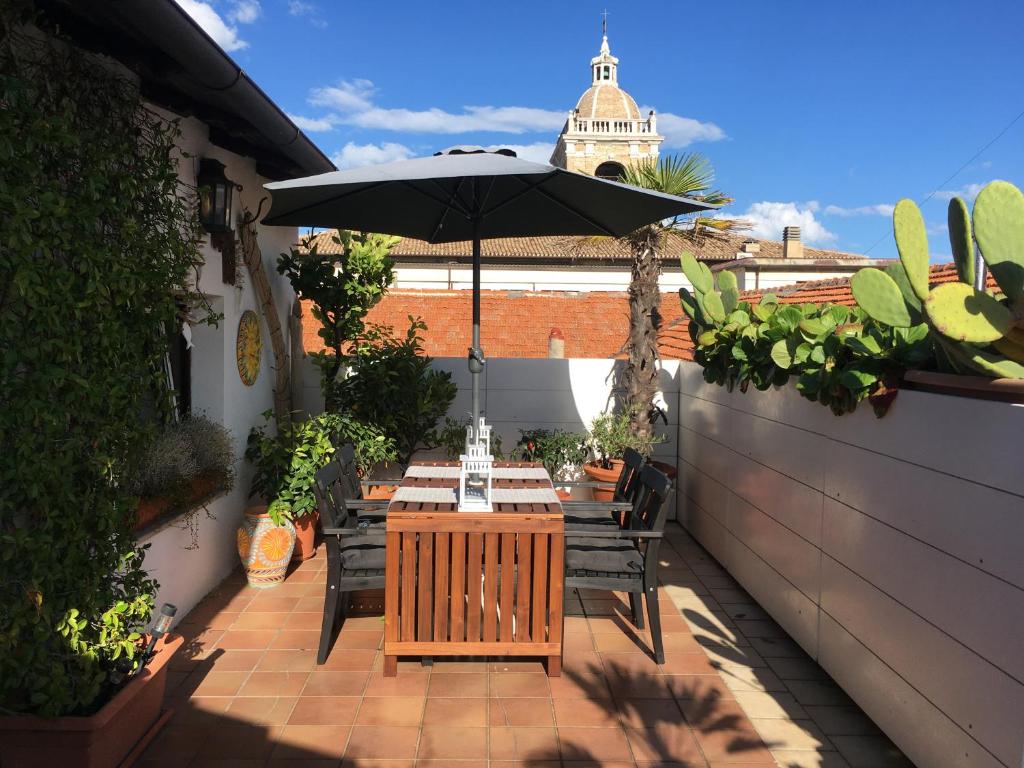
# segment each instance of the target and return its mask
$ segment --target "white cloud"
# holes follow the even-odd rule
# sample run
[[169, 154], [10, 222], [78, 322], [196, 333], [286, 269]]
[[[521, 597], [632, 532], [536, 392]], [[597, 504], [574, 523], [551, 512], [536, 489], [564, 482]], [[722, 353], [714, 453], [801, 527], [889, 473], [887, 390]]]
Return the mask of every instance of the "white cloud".
[[357, 144], [353, 142], [347, 142], [341, 150], [333, 155], [331, 159], [339, 168], [351, 168], [408, 159], [414, 155], [414, 151], [403, 144], [391, 142], [385, 142], [380, 145], [370, 144]]
[[237, 27], [225, 21], [210, 4], [201, 0], [176, 0], [179, 5], [220, 47], [229, 52], [243, 49], [248, 46], [248, 42], [239, 38]]
[[333, 130], [335, 126], [335, 122], [331, 116], [327, 116], [322, 118], [311, 118], [298, 115], [289, 114], [288, 116], [297, 127], [304, 131], [311, 132], [320, 132]]
[[436, 134], [453, 134], [483, 131], [517, 134], [535, 132], [554, 132], [559, 130], [565, 122], [564, 112], [522, 107], [466, 106], [459, 114], [436, 108], [424, 110], [395, 109], [372, 106], [368, 109], [339, 115], [338, 123], [365, 128]]
[[[718, 141], [726, 138], [725, 132], [714, 123], [709, 122], [705, 123], [692, 118], [683, 117], [670, 113], [656, 113], [656, 117], [658, 133], [665, 137], [664, 146], [674, 148], [682, 148], [698, 141]], [[641, 114], [647, 114], [651, 108], [644, 105], [641, 109]]]
[[311, 91], [308, 101], [312, 106], [318, 106], [345, 112], [350, 112], [370, 109], [372, 105], [371, 98], [375, 90], [373, 83], [365, 78], [348, 81], [342, 81], [336, 86], [316, 88]]
[[320, 28], [326, 28], [327, 22], [322, 18], [316, 5], [300, 0], [291, 0], [288, 4], [288, 11], [290, 15], [298, 17], [306, 17], [313, 26]]
[[234, 5], [228, 16], [231, 21], [241, 24], [250, 24], [255, 22], [262, 14], [262, 9], [259, 0], [235, 0]]
[[754, 203], [739, 217], [751, 223], [750, 234], [755, 237], [774, 240], [781, 240], [784, 227], [793, 225], [800, 226], [802, 240], [810, 244], [830, 244], [838, 238], [815, 218], [815, 213], [820, 209], [815, 200], [806, 203], [762, 201]]
[[824, 210], [824, 215], [833, 215], [845, 218], [874, 215], [891, 216], [894, 210], [895, 206], [891, 204], [876, 204], [849, 208], [833, 205], [828, 205]]
[[961, 188], [956, 190], [940, 190], [935, 193], [933, 197], [948, 201], [956, 197], [964, 198], [969, 202], [974, 200], [980, 192], [989, 182], [975, 183], [968, 184]]

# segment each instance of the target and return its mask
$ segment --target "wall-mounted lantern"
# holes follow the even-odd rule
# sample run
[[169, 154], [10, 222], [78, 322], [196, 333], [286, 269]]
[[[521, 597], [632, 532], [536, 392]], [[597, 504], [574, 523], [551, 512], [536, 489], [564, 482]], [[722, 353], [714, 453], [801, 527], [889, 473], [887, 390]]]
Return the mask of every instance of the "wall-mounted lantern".
[[203, 229], [211, 235], [211, 245], [222, 253], [222, 281], [233, 286], [236, 278], [235, 242], [232, 217], [232, 195], [237, 185], [226, 177], [224, 164], [211, 158], [205, 158], [200, 161], [197, 183], [199, 198], [199, 217]]

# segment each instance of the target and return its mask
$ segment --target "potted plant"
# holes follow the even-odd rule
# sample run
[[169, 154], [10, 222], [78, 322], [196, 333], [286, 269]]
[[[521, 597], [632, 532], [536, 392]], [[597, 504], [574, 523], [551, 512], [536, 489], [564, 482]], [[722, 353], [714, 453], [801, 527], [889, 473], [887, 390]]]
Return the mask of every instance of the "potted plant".
[[592, 480], [605, 484], [592, 490], [595, 501], [611, 501], [614, 491], [614, 486], [620, 476], [623, 465], [622, 457], [626, 448], [631, 448], [648, 457], [654, 444], [664, 441], [662, 437], [653, 435], [649, 436], [638, 435], [632, 428], [633, 409], [628, 409], [619, 413], [605, 412], [598, 415], [592, 422], [587, 439], [588, 445], [595, 459], [583, 464], [583, 470]]
[[[587, 457], [586, 435], [558, 429], [520, 430], [520, 437], [514, 453], [520, 460], [541, 463], [548, 473], [556, 487], [559, 480], [566, 481], [573, 479], [578, 469]], [[556, 488], [556, 493], [564, 500], [570, 498], [570, 492]]]
[[191, 416], [181, 421], [169, 424], [159, 434], [143, 455], [136, 475], [130, 486], [139, 499], [133, 530], [139, 532], [168, 517], [184, 512], [187, 516], [187, 523], [195, 535], [194, 512], [215, 493], [231, 491], [234, 481], [234, 455], [231, 434], [224, 426], [203, 416]]
[[[314, 555], [316, 525], [319, 515], [313, 491], [315, 474], [331, 460], [337, 447], [351, 441], [356, 449], [357, 464], [364, 472], [378, 462], [394, 459], [394, 443], [375, 429], [342, 414], [324, 413], [301, 422], [294, 422], [272, 436], [265, 427], [254, 427], [248, 438], [246, 457], [255, 467], [250, 493], [252, 497], [262, 500], [264, 504], [248, 508], [246, 521], [239, 533], [239, 549], [244, 561], [248, 560], [250, 568], [261, 572], [250, 576], [262, 583], [277, 583], [283, 579], [288, 561], [278, 562], [287, 544], [284, 537], [293, 528], [295, 544], [290, 553], [290, 559], [303, 560]], [[262, 541], [268, 537], [272, 542], [261, 553]], [[269, 421], [273, 412], [263, 414]], [[255, 548], [253, 537], [261, 541]]]
[[[465, 451], [466, 434], [470, 422], [469, 418], [460, 421], [449, 417], [445, 417], [445, 425], [438, 433], [438, 445], [443, 448], [447, 457], [451, 461], [457, 461]], [[504, 460], [501, 437], [496, 433], [491, 434], [491, 452], [495, 460]]]

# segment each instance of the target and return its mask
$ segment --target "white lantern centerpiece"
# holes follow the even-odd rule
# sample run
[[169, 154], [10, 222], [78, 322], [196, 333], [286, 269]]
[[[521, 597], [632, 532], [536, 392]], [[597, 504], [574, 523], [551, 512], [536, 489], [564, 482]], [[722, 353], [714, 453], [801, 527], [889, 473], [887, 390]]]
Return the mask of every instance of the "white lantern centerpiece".
[[493, 456], [490, 451], [490, 439], [491, 427], [485, 424], [484, 418], [480, 417], [475, 435], [473, 425], [467, 426], [466, 452], [461, 457], [459, 485], [459, 511], [490, 512], [492, 508], [491, 500], [492, 496]]

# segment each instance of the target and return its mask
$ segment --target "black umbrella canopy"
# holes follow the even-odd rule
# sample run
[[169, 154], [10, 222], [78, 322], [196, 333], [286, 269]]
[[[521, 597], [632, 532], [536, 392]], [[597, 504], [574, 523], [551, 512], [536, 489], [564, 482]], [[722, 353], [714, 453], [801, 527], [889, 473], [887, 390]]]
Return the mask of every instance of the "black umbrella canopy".
[[457, 148], [432, 156], [266, 184], [274, 203], [263, 224], [344, 228], [412, 237], [435, 243], [487, 238], [556, 235], [624, 235], [651, 222], [714, 207], [703, 202], [642, 189], [522, 159], [509, 153]]
[[468, 361], [473, 380], [471, 423], [475, 440], [479, 438], [479, 376], [486, 362], [480, 344], [480, 240], [488, 238], [557, 235], [592, 235], [623, 236], [649, 223], [715, 207], [706, 203], [652, 191], [520, 159], [510, 150], [486, 151], [478, 147], [456, 147], [428, 157], [323, 174], [264, 185], [272, 193], [272, 208], [262, 223], [272, 225], [331, 227], [412, 237], [434, 243], [473, 240], [473, 329]]

